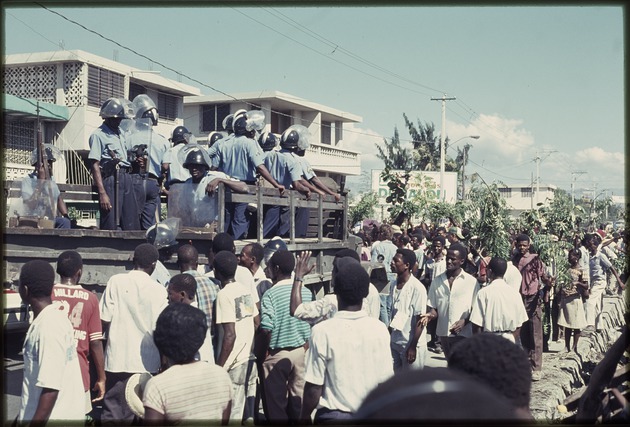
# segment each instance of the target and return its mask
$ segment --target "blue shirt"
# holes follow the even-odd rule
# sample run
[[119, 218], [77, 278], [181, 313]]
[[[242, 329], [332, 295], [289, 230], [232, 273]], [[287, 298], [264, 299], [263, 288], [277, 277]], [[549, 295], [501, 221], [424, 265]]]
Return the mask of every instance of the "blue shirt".
[[226, 137], [222, 138], [215, 142], [212, 146], [207, 149], [208, 153], [212, 162], [212, 167], [218, 168], [220, 160], [220, 153], [222, 150], [223, 145], [228, 144], [234, 138], [234, 134], [231, 134]]
[[120, 159], [120, 166], [131, 167], [127, 154], [128, 147], [125, 138], [122, 134], [111, 129], [107, 124], [103, 123], [100, 127], [95, 130], [90, 136], [89, 141], [90, 151], [87, 158], [101, 162], [101, 166], [104, 166], [115, 158]]
[[143, 144], [147, 146], [148, 151], [150, 146], [149, 160], [150, 159], [148, 172], [158, 177], [161, 175], [161, 165], [163, 162], [164, 157], [170, 146], [169, 142], [162, 136], [149, 127], [150, 128], [134, 132], [129, 135], [127, 140], [127, 144], [131, 149], [135, 146]]
[[283, 150], [278, 151], [274, 150], [265, 153], [265, 165], [274, 179], [279, 183], [283, 185], [287, 188], [292, 185], [294, 181], [300, 180], [302, 176], [302, 168], [296, 159], [292, 156], [290, 152]]
[[310, 180], [316, 176], [316, 175], [313, 170], [312, 167], [308, 161], [304, 156], [300, 156], [295, 153], [291, 153], [291, 154], [298, 162], [301, 165], [302, 169], [302, 174], [306, 180], [310, 181]]
[[230, 140], [232, 142], [220, 145], [219, 154], [219, 169], [226, 173], [226, 174], [239, 180], [251, 182], [256, 180], [256, 167], [264, 164], [265, 154], [262, 149], [256, 141], [245, 136], [237, 136]]

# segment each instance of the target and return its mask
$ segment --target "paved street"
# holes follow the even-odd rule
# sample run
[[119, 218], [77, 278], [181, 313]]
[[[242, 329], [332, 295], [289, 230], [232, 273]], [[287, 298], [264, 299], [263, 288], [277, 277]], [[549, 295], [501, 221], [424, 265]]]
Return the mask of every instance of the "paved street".
[[21, 351], [25, 333], [9, 333], [4, 335], [4, 368], [3, 379], [4, 389], [5, 409], [3, 422], [12, 421], [16, 418], [19, 410], [19, 406], [21, 391], [21, 386], [23, 375], [23, 363]]

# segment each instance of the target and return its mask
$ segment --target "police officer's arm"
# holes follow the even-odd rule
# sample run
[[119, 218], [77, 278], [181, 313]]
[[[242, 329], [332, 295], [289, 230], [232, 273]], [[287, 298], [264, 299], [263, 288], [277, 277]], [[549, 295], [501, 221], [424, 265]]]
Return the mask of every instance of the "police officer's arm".
[[326, 193], [334, 196], [336, 201], [339, 202], [341, 198], [340, 194], [336, 193], [331, 190], [315, 175], [310, 179], [310, 182], [320, 189], [324, 191]]
[[292, 182], [292, 185], [294, 189], [300, 192], [305, 194], [307, 199], [310, 197], [310, 189], [304, 185], [302, 184], [301, 180], [297, 180]]
[[92, 164], [92, 173], [94, 181], [98, 191], [99, 197], [99, 201], [101, 209], [105, 211], [109, 211], [112, 207], [110, 199], [105, 190], [101, 173], [100, 165], [100, 161], [94, 160]]
[[256, 169], [259, 174], [276, 188], [279, 190], [280, 194], [283, 194], [285, 190], [285, 187], [277, 182], [271, 175], [265, 165], [261, 163], [260, 165], [256, 166]]
[[320, 190], [309, 182], [309, 181], [303, 178], [300, 181], [301, 184], [309, 189], [310, 191], [321, 195], [324, 196], [326, 193]]
[[232, 180], [220, 178], [216, 178], [206, 185], [206, 193], [209, 195], [213, 195], [215, 192], [219, 184], [222, 183], [233, 191], [239, 193], [247, 193], [248, 189], [247, 184], [241, 181], [236, 180]]

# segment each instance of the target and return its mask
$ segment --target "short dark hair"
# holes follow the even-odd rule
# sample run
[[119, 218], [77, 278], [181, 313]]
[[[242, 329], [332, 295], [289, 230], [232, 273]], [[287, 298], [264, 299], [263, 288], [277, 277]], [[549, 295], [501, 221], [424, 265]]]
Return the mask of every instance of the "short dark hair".
[[153, 339], [160, 353], [171, 359], [174, 363], [179, 364], [193, 361], [195, 356], [205, 341], [208, 327], [207, 323], [206, 316], [200, 309], [184, 303], [172, 303], [165, 308], [158, 317], [153, 335]]
[[222, 251], [227, 251], [233, 253], [235, 252], [234, 237], [227, 233], [223, 232], [215, 235], [212, 241], [212, 251], [216, 254]]
[[396, 254], [401, 254], [403, 262], [410, 265], [410, 271], [414, 266], [417, 260], [415, 253], [412, 250], [403, 248], [400, 248], [396, 250]]
[[531, 240], [529, 236], [525, 234], [520, 234], [516, 236], [515, 240], [517, 243], [520, 242], [524, 241], [531, 242]]
[[500, 336], [487, 333], [481, 333], [462, 341], [455, 346], [448, 361], [449, 368], [458, 370], [474, 377], [492, 388], [507, 398], [517, 407], [529, 408], [531, 383], [532, 381], [530, 364], [527, 355], [519, 346]]
[[185, 292], [188, 298], [192, 299], [195, 297], [197, 288], [197, 282], [195, 278], [191, 275], [187, 273], [181, 273], [183, 274], [178, 274], [172, 277], [169, 282], [169, 286], [176, 292]]
[[505, 259], [498, 257], [493, 257], [490, 261], [487, 268], [491, 269], [494, 275], [499, 277], [503, 277], [505, 274], [507, 270], [507, 262]]
[[250, 253], [253, 258], [258, 265], [263, 261], [264, 257], [264, 250], [263, 246], [258, 243], [251, 243], [251, 244], [246, 245], [250, 247]]
[[338, 250], [335, 254], [335, 259], [347, 257], [350, 257], [358, 261], [360, 261], [360, 257], [358, 253], [357, 252], [353, 250], [348, 248]]
[[289, 275], [293, 272], [295, 265], [295, 258], [291, 252], [282, 250], [277, 250], [272, 256], [269, 261], [269, 264], [273, 265], [278, 267], [280, 271], [283, 275]]
[[55, 271], [49, 263], [41, 260], [33, 260], [26, 263], [22, 266], [19, 278], [20, 284], [28, 287], [29, 295], [34, 298], [50, 297], [51, 295], [55, 280]]
[[580, 259], [582, 254], [580, 250], [576, 248], [572, 248], [574, 249], [569, 250], [568, 255], [572, 255], [577, 256], [578, 259]]
[[435, 235], [431, 240], [433, 242], [437, 241], [441, 243], [443, 247], [445, 244], [445, 238], [443, 236], [439, 235]]
[[[433, 421], [443, 423], [450, 421], [471, 424], [482, 420], [493, 423], [513, 422], [517, 417], [513, 405], [493, 390], [470, 376], [444, 367], [425, 367], [424, 369], [400, 371], [376, 387], [366, 396], [356, 414], [355, 419], [361, 423], [378, 424], [409, 424], [411, 420]], [[455, 406], [452, 402], [459, 402]]]
[[199, 255], [198, 251], [192, 244], [186, 244], [182, 246], [177, 250], [177, 262], [180, 264], [185, 264], [198, 263]]
[[349, 305], [355, 305], [360, 303], [368, 295], [370, 279], [368, 274], [359, 262], [353, 261], [348, 262], [343, 262], [338, 266], [335, 279], [334, 293], [344, 302]]
[[149, 268], [154, 263], [158, 261], [159, 255], [158, 250], [152, 244], [148, 243], [142, 243], [135, 248], [134, 253], [133, 259], [135, 264], [141, 268]]
[[214, 270], [218, 273], [223, 277], [229, 279], [234, 278], [238, 264], [238, 260], [236, 256], [232, 251], [223, 250], [216, 254], [214, 259], [213, 266]]
[[68, 278], [73, 276], [83, 267], [83, 263], [81, 255], [76, 251], [69, 250], [71, 251], [65, 251], [60, 254], [57, 260], [56, 272], [62, 277]]
[[462, 244], [458, 242], [450, 245], [451, 246], [447, 249], [447, 253], [449, 251], [458, 251], [462, 260], [466, 260], [468, 255], [468, 251], [466, 247]]

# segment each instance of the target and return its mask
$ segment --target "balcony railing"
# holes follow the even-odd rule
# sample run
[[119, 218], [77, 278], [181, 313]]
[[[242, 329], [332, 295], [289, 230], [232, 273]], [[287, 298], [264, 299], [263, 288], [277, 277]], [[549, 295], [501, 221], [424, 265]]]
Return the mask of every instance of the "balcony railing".
[[314, 170], [335, 173], [340, 173], [344, 175], [361, 175], [361, 164], [360, 153], [355, 151], [329, 145], [317, 143], [312, 143], [306, 153], [307, 158]]

